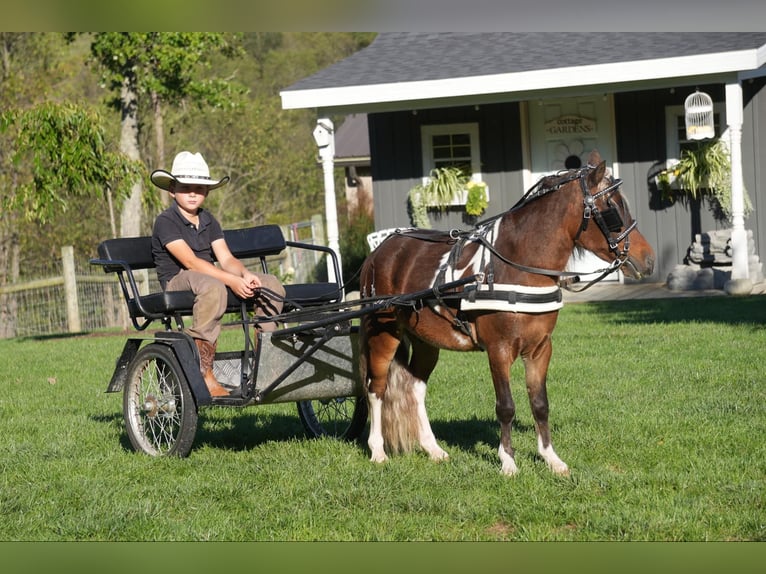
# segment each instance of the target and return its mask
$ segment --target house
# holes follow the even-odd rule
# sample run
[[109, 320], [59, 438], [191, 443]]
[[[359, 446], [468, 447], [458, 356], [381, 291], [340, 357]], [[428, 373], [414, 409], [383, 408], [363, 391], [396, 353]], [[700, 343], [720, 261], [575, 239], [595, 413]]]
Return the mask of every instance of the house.
[[373, 196], [370, 151], [367, 118], [366, 114], [352, 114], [347, 116], [337, 130], [335, 135], [334, 166], [344, 168], [345, 194], [348, 212], [352, 215], [360, 211], [372, 216], [373, 210]]
[[[735, 216], [732, 226], [740, 272], [748, 273], [748, 255], [742, 256], [744, 230], [752, 233], [753, 252], [766, 254], [766, 200], [764, 196], [766, 151], [766, 33], [541, 33], [381, 33], [369, 47], [281, 91], [283, 109], [315, 108], [318, 118], [367, 113], [376, 229], [410, 226], [407, 204], [408, 193], [445, 156], [470, 166], [472, 177], [488, 184], [489, 200], [486, 217], [506, 211], [543, 174], [583, 163], [592, 148], [598, 149], [615, 175], [623, 180], [622, 188], [642, 232], [655, 248], [658, 260], [652, 281], [662, 281], [683, 261], [698, 235], [730, 225], [717, 220], [703, 201], [667, 201], [657, 183], [656, 174], [674, 164], [687, 140], [684, 101], [698, 90], [711, 96], [715, 114], [715, 135], [730, 143], [733, 173], [739, 170], [754, 210], [747, 217]], [[466, 227], [472, 221], [457, 207], [431, 221], [436, 228]]]

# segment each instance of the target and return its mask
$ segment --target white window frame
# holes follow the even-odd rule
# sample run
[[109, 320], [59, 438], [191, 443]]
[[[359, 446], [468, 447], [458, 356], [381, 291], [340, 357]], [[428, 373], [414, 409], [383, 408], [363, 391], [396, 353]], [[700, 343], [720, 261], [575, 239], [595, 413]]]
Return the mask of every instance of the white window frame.
[[[670, 168], [678, 162], [680, 158], [680, 149], [681, 140], [679, 140], [677, 127], [679, 118], [685, 118], [685, 110], [683, 105], [665, 106], [666, 146], [666, 168]], [[718, 139], [722, 140], [728, 145], [729, 138], [728, 125], [726, 121], [725, 107], [724, 103], [714, 102], [714, 114], [717, 114], [719, 118], [718, 128], [721, 133], [714, 136]]]
[[[455, 123], [453, 124], [430, 124], [421, 126], [422, 157], [423, 173], [422, 184], [427, 184], [429, 180], [429, 174], [436, 166], [433, 155], [432, 137], [438, 135], [447, 135], [467, 133], [470, 139], [470, 150], [471, 180], [478, 182], [482, 181], [479, 135], [479, 123]], [[462, 205], [466, 203], [467, 191], [453, 201], [451, 205]], [[489, 199], [489, 192], [487, 188], [487, 199]]]

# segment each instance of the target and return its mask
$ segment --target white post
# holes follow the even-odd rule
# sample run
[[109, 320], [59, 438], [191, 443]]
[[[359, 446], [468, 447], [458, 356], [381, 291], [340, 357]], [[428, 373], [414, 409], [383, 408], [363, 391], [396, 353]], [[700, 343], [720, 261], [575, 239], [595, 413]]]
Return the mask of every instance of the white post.
[[[337, 211], [335, 195], [334, 170], [334, 155], [335, 151], [334, 138], [334, 124], [329, 118], [319, 118], [313, 133], [314, 138], [319, 149], [319, 153], [322, 163], [324, 177], [326, 226], [328, 242], [328, 247], [336, 253], [340, 267], [341, 257], [339, 246], [339, 237]], [[329, 282], [337, 281], [342, 283], [342, 277], [336, 278], [332, 262], [328, 257], [327, 265]]]
[[731, 242], [732, 248], [732, 271], [731, 275], [732, 285], [724, 288], [731, 293], [745, 291], [749, 293], [752, 288], [752, 284], [749, 280], [749, 269], [746, 231], [744, 225], [744, 193], [741, 140], [742, 136], [743, 110], [742, 86], [737, 82], [727, 83], [725, 88], [727, 121], [730, 137], [729, 147], [731, 160], [732, 222]]

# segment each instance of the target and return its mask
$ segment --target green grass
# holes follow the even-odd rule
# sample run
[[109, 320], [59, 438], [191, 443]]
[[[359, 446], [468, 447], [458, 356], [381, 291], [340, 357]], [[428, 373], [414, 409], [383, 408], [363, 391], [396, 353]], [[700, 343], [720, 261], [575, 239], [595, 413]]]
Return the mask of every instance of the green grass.
[[396, 456], [384, 465], [370, 464], [364, 436], [358, 443], [306, 439], [292, 403], [239, 409], [211, 408], [202, 410], [194, 447], [188, 459], [154, 458], [131, 452], [124, 430], [120, 395], [104, 393], [126, 335], [0, 340], [0, 540], [11, 541], [272, 541], [392, 541], [415, 540], [470, 541], [645, 541], [766, 540], [766, 387], [763, 363], [766, 346], [766, 301], [761, 296], [570, 304], [561, 311], [548, 383], [554, 446], [572, 470], [569, 477], [554, 476], [535, 453], [536, 441], [519, 362], [511, 371], [518, 416], [514, 436], [519, 474], [511, 478], [501, 475], [497, 454], [498, 426], [494, 419], [494, 397], [484, 354], [444, 353], [431, 382], [427, 399], [433, 429], [451, 460], [436, 464], [421, 453]]

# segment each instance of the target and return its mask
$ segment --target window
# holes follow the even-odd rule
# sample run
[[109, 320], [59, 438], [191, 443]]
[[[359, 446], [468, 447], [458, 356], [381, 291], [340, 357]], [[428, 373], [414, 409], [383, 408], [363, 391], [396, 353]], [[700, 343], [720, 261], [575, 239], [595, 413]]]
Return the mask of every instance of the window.
[[[667, 160], [666, 167], [671, 167], [678, 161], [684, 149], [693, 148], [700, 142], [693, 140], [686, 139], [685, 113], [684, 105], [678, 106], [670, 106], [666, 107], [666, 132]], [[727, 141], [728, 135], [726, 132], [727, 125], [725, 121], [725, 111], [724, 104], [714, 103], [714, 126], [716, 137]]]
[[453, 166], [458, 167], [475, 181], [481, 181], [478, 128], [478, 124], [474, 123], [461, 124], [426, 125], [421, 127], [423, 166], [424, 179], [425, 183], [431, 170], [436, 168]]

